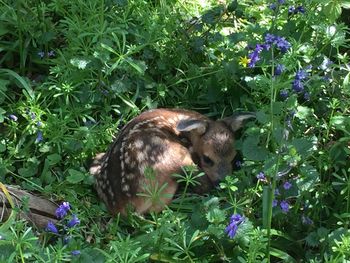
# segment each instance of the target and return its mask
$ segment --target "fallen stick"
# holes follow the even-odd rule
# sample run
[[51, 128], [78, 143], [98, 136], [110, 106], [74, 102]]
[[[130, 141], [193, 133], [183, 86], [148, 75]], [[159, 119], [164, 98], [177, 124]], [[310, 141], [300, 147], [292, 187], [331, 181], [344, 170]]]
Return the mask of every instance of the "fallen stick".
[[40, 229], [46, 228], [48, 221], [57, 222], [55, 212], [58, 206], [52, 201], [20, 189], [16, 186], [4, 185], [0, 184], [0, 222], [5, 222], [9, 217], [11, 213], [13, 208], [19, 209], [19, 213], [17, 213], [17, 218], [26, 220], [34, 226]]

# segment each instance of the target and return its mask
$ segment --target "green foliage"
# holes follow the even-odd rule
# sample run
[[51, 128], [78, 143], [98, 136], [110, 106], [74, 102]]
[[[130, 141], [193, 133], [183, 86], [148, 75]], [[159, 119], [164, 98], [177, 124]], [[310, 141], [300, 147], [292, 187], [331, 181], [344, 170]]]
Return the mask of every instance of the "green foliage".
[[[59, 233], [38, 232], [22, 221], [15, 221], [16, 210], [0, 228], [0, 261], [14, 262], [266, 262], [282, 260], [288, 262], [344, 262], [349, 259], [350, 177], [349, 157], [350, 153], [350, 84], [348, 23], [349, 1], [194, 1], [93, 0], [62, 1], [4, 0], [0, 4], [0, 182], [11, 184], [61, 200], [70, 201], [81, 221], [79, 227], [64, 229], [65, 220], [58, 223]], [[163, 212], [142, 217], [130, 212], [127, 217], [110, 218], [93, 191], [93, 179], [88, 173], [88, 161], [98, 152], [104, 151], [120, 127], [142, 111], [157, 107], [180, 107], [193, 109], [217, 119], [238, 110], [256, 111], [257, 120], [238, 134], [235, 146], [241, 154], [235, 162], [237, 170], [223, 180], [218, 188], [205, 196], [190, 194], [192, 188], [197, 188], [203, 174], [192, 168], [184, 168], [183, 174], [173, 175], [183, 187], [172, 203]], [[157, 185], [154, 172], [147, 174], [155, 183], [148, 186], [145, 197], [155, 202], [161, 199], [165, 185]], [[245, 220], [240, 222], [232, 239], [226, 235], [232, 213], [243, 215]], [[267, 33], [280, 37], [268, 43]], [[283, 37], [290, 45], [283, 51]], [[67, 244], [63, 239], [68, 233], [72, 238]], [[258, 44], [269, 44], [260, 50]], [[278, 74], [279, 65], [285, 66]], [[256, 178], [261, 172], [265, 178]], [[27, 208], [23, 199], [22, 210]], [[80, 255], [71, 254], [79, 249]]]

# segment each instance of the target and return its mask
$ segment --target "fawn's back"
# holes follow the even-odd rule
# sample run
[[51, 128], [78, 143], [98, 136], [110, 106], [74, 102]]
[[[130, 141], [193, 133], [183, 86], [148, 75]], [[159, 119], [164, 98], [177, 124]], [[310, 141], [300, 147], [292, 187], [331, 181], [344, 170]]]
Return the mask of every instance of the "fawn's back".
[[[243, 120], [253, 117], [253, 114], [249, 113], [214, 121], [196, 112], [178, 109], [157, 109], [144, 112], [129, 122], [120, 132], [106, 153], [97, 155], [90, 169], [90, 173], [96, 176], [96, 188], [99, 196], [105, 203], [112, 214], [126, 212], [126, 208], [129, 204], [139, 213], [144, 213], [150, 211], [160, 211], [163, 207], [171, 202], [173, 196], [177, 189], [178, 184], [172, 174], [181, 172], [184, 166], [196, 165], [206, 174], [199, 179], [200, 184], [196, 190], [200, 193], [207, 192], [227, 175], [232, 172], [232, 162], [236, 153], [233, 147], [234, 141], [234, 132], [242, 126]], [[158, 191], [158, 198], [152, 198], [152, 191]]]

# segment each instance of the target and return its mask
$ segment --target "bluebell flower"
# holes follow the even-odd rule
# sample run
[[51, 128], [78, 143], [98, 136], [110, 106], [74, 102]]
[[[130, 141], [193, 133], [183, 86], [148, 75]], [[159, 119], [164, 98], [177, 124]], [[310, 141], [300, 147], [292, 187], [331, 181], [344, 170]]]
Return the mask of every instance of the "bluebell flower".
[[290, 6], [288, 9], [288, 15], [291, 15], [295, 13], [295, 7], [294, 6]]
[[43, 135], [42, 131], [38, 131], [37, 133], [37, 137], [35, 141], [38, 143], [42, 141], [43, 141]]
[[233, 214], [230, 219], [230, 223], [229, 224], [225, 229], [225, 231], [229, 237], [229, 238], [233, 239], [236, 234], [238, 229], [238, 227], [244, 220], [244, 216], [243, 218], [240, 214]]
[[283, 184], [283, 188], [286, 190], [290, 189], [292, 186], [293, 185], [289, 182], [287, 181]]
[[52, 221], [49, 221], [46, 228], [46, 231], [53, 233], [58, 234], [58, 231], [55, 225]]
[[283, 37], [281, 37], [277, 36], [276, 39], [276, 45], [279, 50], [283, 53], [287, 52], [287, 51], [291, 46], [291, 44]]
[[64, 218], [69, 210], [70, 210], [70, 206], [69, 202], [64, 202], [57, 208], [55, 213], [57, 218], [60, 219]]
[[73, 217], [67, 224], [68, 227], [71, 228], [78, 224], [80, 224], [80, 220], [78, 218], [74, 213], [73, 216]]
[[16, 115], [12, 114], [11, 115], [10, 113], [9, 118], [15, 122], [17, 122], [18, 118]]
[[42, 122], [40, 121], [39, 121], [36, 123], [37, 127], [41, 127], [42, 126]]
[[277, 4], [275, 3], [273, 3], [269, 5], [269, 8], [274, 11], [277, 9]]
[[283, 212], [286, 213], [289, 211], [289, 203], [286, 201], [284, 200], [280, 202], [280, 206]]

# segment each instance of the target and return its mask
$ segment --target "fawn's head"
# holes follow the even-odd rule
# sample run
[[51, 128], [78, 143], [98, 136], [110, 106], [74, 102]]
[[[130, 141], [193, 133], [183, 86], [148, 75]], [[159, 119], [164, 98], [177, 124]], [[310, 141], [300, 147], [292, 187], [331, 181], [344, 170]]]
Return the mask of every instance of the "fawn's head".
[[232, 164], [233, 160], [236, 155], [236, 151], [234, 148], [234, 133], [243, 126], [244, 120], [255, 117], [255, 115], [251, 113], [245, 113], [215, 121], [209, 120], [188, 119], [180, 121], [177, 126], [177, 130], [180, 132], [184, 132], [188, 134], [192, 145], [192, 154], [196, 163], [209, 178], [211, 182], [215, 185], [232, 172]]

